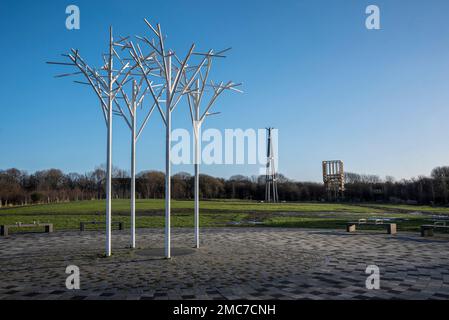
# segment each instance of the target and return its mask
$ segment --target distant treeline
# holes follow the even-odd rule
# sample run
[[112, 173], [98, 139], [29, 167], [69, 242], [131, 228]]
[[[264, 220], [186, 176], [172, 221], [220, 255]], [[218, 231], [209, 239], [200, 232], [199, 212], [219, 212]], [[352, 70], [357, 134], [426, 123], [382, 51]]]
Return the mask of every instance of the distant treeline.
[[[105, 199], [105, 170], [101, 167], [85, 174], [70, 173], [66, 174], [57, 169], [38, 171], [32, 174], [15, 169], [0, 170], [0, 206], [19, 205], [101, 199]], [[383, 179], [374, 175], [363, 175], [352, 173], [346, 173], [346, 187], [345, 198], [341, 201], [354, 202], [382, 202], [445, 205], [449, 203], [449, 167], [439, 167], [432, 170], [430, 177], [420, 177], [408, 180], [395, 181], [393, 177], [387, 177]], [[202, 199], [233, 199], [264, 200], [265, 192], [265, 176], [259, 176], [247, 177], [239, 175], [228, 179], [218, 178], [206, 175], [200, 175], [200, 191]], [[327, 197], [322, 183], [304, 182], [297, 182], [280, 175], [278, 188], [280, 200], [289, 202], [296, 201], [324, 201]], [[136, 182], [136, 189], [137, 197], [141, 199], [158, 199], [164, 197], [164, 173], [156, 171], [146, 171], [138, 174]], [[177, 199], [193, 199], [193, 177], [187, 173], [178, 173], [172, 177], [172, 198]], [[130, 177], [126, 171], [114, 168], [113, 173], [113, 197], [118, 198], [130, 198]]]

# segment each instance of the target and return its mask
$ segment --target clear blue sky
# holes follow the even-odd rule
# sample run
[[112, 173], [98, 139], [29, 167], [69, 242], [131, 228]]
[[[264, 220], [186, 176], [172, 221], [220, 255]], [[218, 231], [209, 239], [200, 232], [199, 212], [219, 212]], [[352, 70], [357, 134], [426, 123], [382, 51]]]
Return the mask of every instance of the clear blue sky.
[[[215, 78], [244, 82], [245, 95], [228, 95], [217, 106], [224, 114], [207, 122], [205, 128], [262, 128], [269, 126], [279, 128], [281, 172], [294, 179], [320, 181], [321, 160], [343, 159], [349, 171], [407, 178], [428, 173], [435, 166], [449, 164], [449, 44], [448, 1], [375, 0], [245, 1], [238, 0], [218, 1], [57, 1], [53, 0], [27, 1], [1, 0], [0, 5], [1, 62], [0, 139], [0, 169], [15, 167], [30, 171], [55, 167], [68, 172], [85, 172], [105, 162], [105, 127], [96, 97], [86, 87], [74, 85], [69, 79], [53, 79], [60, 69], [44, 64], [72, 47], [79, 48], [86, 59], [95, 64], [106, 47], [108, 27], [112, 23], [116, 32], [125, 35], [141, 34], [147, 31], [142, 18], [161, 23], [172, 47], [184, 52], [193, 41], [201, 49], [233, 47], [231, 54], [215, 71]], [[163, 127], [159, 118], [153, 118], [138, 145], [138, 170], [163, 169]], [[122, 123], [117, 126], [114, 145], [114, 165], [125, 169], [129, 167], [128, 132]], [[258, 166], [202, 166], [203, 172], [224, 177], [239, 173], [250, 175], [258, 173]], [[365, 28], [365, 9], [370, 3], [380, 6], [382, 31], [370, 31]], [[65, 28], [65, 7], [74, 3], [81, 8], [81, 31], [70, 31]], [[175, 127], [189, 127], [184, 109], [174, 115]], [[174, 170], [186, 170], [191, 168], [177, 166]]]

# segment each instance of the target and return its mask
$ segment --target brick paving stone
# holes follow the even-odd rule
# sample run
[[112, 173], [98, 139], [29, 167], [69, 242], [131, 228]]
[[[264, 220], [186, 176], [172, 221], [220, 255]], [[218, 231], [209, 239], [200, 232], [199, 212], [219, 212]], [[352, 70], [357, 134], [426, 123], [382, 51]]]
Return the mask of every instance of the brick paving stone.
[[[103, 259], [104, 232], [58, 232], [51, 234], [23, 234], [0, 238], [0, 299], [41, 300], [53, 299], [76, 300], [127, 299], [131, 300], [204, 299], [306, 299], [323, 300], [364, 299], [449, 299], [449, 239], [443, 237], [423, 239], [418, 234], [404, 233], [396, 236], [367, 232], [348, 234], [343, 231], [270, 228], [215, 228], [202, 230], [202, 247], [198, 250], [192, 249], [194, 237], [190, 229], [174, 229], [172, 233], [172, 259], [168, 261], [163, 256], [163, 232], [159, 229], [139, 229], [137, 236], [139, 250], [128, 250], [129, 237], [128, 232], [113, 232], [113, 257]], [[81, 275], [81, 290], [70, 291], [65, 288], [65, 270], [68, 265], [78, 265]], [[369, 290], [365, 288], [366, 266], [376, 264], [381, 270], [381, 290]]]

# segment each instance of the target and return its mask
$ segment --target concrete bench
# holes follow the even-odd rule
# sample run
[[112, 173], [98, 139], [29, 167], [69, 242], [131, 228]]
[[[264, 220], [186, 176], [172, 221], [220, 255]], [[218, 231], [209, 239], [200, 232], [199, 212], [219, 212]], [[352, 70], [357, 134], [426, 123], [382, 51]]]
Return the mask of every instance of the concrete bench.
[[384, 223], [384, 221], [379, 219], [373, 221], [369, 221], [366, 219], [361, 219], [357, 222], [349, 222], [346, 224], [346, 228], [347, 232], [355, 232], [357, 227], [364, 226], [374, 226], [386, 228], [388, 234], [396, 234], [397, 232], [397, 224], [395, 223]]
[[445, 225], [447, 221], [438, 221], [440, 222], [436, 222], [432, 225], [422, 225], [421, 228], [421, 237], [430, 237], [434, 235], [434, 230], [449, 230], [449, 226]]
[[14, 228], [18, 228], [20, 229], [25, 228], [29, 228], [44, 227], [44, 231], [47, 233], [51, 233], [54, 231], [53, 226], [53, 224], [49, 223], [42, 223], [28, 224], [16, 223], [18, 224], [10, 225], [1, 225], [0, 228], [0, 236], [8, 236], [9, 234], [9, 229]]
[[[104, 222], [92, 221], [88, 221], [90, 222], [80, 222], [80, 232], [85, 231], [86, 224], [87, 225], [106, 225], [106, 223]], [[119, 230], [124, 230], [124, 223], [122, 222], [111, 222], [111, 226], [116, 225], [118, 226]]]

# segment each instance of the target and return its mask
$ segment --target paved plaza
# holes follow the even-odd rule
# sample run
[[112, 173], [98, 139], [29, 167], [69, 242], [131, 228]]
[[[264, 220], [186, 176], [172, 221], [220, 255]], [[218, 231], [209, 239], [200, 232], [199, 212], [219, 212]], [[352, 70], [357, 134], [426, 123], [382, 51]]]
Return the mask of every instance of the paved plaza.
[[[342, 230], [319, 230], [260, 228], [218, 228], [202, 230], [202, 249], [193, 250], [193, 229], [174, 229], [172, 235], [174, 259], [168, 260], [163, 259], [163, 229], [138, 229], [138, 249], [133, 251], [126, 248], [129, 242], [128, 231], [113, 231], [113, 256], [109, 258], [102, 257], [104, 246], [104, 232], [58, 232], [51, 234], [16, 234], [0, 239], [0, 299], [290, 299], [445, 299], [449, 299], [449, 237], [420, 238], [417, 233], [403, 233], [393, 236], [377, 232], [359, 232], [349, 235]], [[68, 264], [80, 267], [81, 290], [68, 291], [65, 286], [66, 276], [65, 271]], [[381, 269], [381, 290], [368, 290], [364, 284], [368, 275], [364, 272], [368, 265], [376, 265]]]

